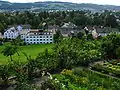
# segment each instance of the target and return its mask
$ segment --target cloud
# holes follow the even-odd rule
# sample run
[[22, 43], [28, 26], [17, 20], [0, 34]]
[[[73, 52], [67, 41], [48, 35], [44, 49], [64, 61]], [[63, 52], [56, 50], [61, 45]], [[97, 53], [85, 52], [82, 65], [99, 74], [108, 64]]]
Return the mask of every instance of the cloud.
[[6, 1], [15, 2], [22, 2], [20, 3], [27, 2], [31, 2], [44, 1], [58, 1], [67, 2], [80, 3], [88, 3], [101, 4], [105, 4], [116, 5], [120, 5], [120, 0], [19, 0], [21, 1], [17, 0], [8, 0]]

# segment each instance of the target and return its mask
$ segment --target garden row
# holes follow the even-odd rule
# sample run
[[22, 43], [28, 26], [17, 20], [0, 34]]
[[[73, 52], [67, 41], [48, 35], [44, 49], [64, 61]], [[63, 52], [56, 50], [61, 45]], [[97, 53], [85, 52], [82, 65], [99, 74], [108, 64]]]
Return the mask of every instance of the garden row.
[[62, 74], [57, 74], [53, 75], [53, 77], [48, 80], [45, 85], [47, 86], [45, 87], [49, 86], [49, 88], [52, 87], [52, 90], [119, 90], [120, 88], [120, 80], [115, 79], [104, 75], [103, 74], [99, 74], [91, 71], [87, 69], [76, 68], [76, 69], [71, 70], [65, 69], [60, 73]]
[[117, 61], [116, 59], [116, 62], [114, 61], [102, 63], [98, 63], [94, 64], [91, 68], [92, 70], [96, 70], [96, 71], [104, 73], [110, 75], [120, 78], [120, 65]]

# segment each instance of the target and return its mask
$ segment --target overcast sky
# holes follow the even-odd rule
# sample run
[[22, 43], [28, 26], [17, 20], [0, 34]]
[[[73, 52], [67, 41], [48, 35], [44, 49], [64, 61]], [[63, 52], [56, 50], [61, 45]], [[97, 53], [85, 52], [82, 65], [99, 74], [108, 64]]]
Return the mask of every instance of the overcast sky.
[[21, 2], [22, 3], [27, 2], [31, 2], [44, 1], [57, 1], [68, 2], [81, 3], [90, 3], [99, 4], [103, 4], [116, 5], [120, 5], [120, 0], [6, 0], [4, 1], [17, 2]]

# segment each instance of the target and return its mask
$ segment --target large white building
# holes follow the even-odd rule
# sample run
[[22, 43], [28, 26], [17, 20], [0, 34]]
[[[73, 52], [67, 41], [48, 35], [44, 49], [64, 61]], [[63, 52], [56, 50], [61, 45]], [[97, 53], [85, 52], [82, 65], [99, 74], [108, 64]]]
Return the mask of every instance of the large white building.
[[23, 32], [25, 33], [21, 34], [21, 38], [28, 44], [40, 44], [49, 43], [53, 43], [53, 33], [49, 31], [39, 30], [31, 30], [28, 32]]
[[25, 43], [30, 44], [40, 44], [49, 43], [53, 43], [53, 30], [46, 31], [44, 30], [35, 30], [37, 29], [33, 30], [28, 27], [24, 28], [24, 27], [19, 25], [19, 26], [14, 27], [10, 28], [4, 32], [4, 38], [13, 39], [17, 38], [20, 34], [22, 41], [23, 39]]

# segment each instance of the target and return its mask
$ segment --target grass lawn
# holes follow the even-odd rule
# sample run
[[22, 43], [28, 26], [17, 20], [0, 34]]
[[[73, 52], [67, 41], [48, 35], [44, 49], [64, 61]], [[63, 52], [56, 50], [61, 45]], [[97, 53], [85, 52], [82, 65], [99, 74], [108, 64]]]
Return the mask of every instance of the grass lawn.
[[[16, 53], [13, 57], [13, 59], [16, 60], [26, 61], [26, 57], [24, 56], [23, 52], [27, 54], [28, 56], [29, 54], [32, 58], [36, 58], [36, 57], [39, 53], [44, 51], [46, 48], [50, 51], [52, 51], [52, 46], [53, 48], [54, 44], [36, 44], [38, 45], [34, 45], [20, 46], [19, 48], [19, 52], [20, 56], [19, 58], [17, 54]], [[1, 54], [1, 52], [4, 48], [6, 46], [0, 46], [0, 64], [6, 64], [8, 62], [9, 58], [10, 57], [5, 57], [5, 56]]]

